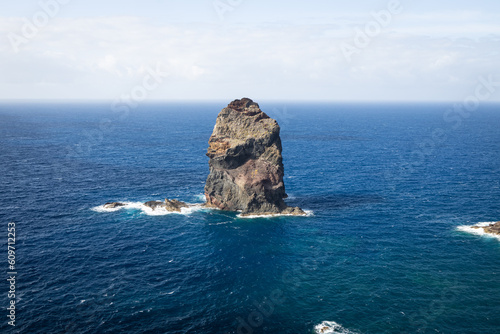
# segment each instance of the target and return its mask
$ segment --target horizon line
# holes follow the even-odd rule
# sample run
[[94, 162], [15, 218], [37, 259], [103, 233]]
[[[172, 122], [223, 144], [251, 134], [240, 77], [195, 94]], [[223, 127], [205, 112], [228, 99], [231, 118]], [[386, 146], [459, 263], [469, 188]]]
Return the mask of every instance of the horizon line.
[[[217, 103], [226, 102], [228, 103], [237, 99], [245, 98], [249, 98], [258, 103], [262, 102], [267, 103], [329, 103], [350, 104], [354, 103], [363, 104], [398, 104], [402, 103], [415, 104], [427, 104], [431, 103], [444, 104], [448, 104], [463, 103], [463, 100], [391, 100], [359, 100], [313, 99], [255, 99], [245, 96], [231, 99], [218, 98], [210, 99], [154, 99], [138, 102], [138, 104], [155, 104], [178, 103]], [[0, 99], [0, 104], [6, 104], [13, 103], [17, 104], [24, 103], [42, 103], [46, 104], [53, 103], [75, 103], [84, 104], [107, 103], [112, 104], [116, 102], [116, 99], [101, 99], [103, 98], [89, 99], [72, 98], [64, 99], [52, 99], [46, 98], [40, 99], [36, 98], [20, 99]], [[500, 104], [500, 100], [481, 101], [481, 104]]]

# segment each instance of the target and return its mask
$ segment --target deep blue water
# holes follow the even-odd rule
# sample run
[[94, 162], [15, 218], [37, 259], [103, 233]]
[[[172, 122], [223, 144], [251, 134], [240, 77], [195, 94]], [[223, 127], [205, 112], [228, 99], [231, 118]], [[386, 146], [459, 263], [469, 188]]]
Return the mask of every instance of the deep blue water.
[[[17, 314], [15, 330], [7, 325], [7, 282], [2, 283], [0, 331], [23, 333], [313, 333], [314, 326], [326, 320], [340, 323], [348, 333], [500, 333], [500, 240], [457, 232], [456, 226], [500, 220], [500, 105], [482, 105], [467, 118], [443, 119], [449, 104], [297, 104], [261, 103], [261, 108], [281, 124], [288, 202], [314, 212], [312, 217], [283, 217], [268, 219], [239, 219], [234, 212], [199, 211], [186, 215], [149, 216], [136, 209], [106, 213], [91, 210], [107, 201], [144, 201], [168, 197], [198, 203], [208, 171], [207, 144], [218, 112], [227, 103], [142, 105], [126, 114], [113, 112], [108, 104], [0, 104], [0, 221], [4, 233], [1, 240], [6, 258], [7, 222], [17, 223]], [[2, 271], [7, 274], [6, 259]]]

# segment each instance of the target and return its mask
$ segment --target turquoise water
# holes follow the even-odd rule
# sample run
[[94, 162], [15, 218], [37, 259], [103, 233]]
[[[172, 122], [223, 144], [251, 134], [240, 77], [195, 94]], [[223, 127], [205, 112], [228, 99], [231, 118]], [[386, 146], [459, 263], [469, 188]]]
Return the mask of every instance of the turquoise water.
[[[457, 232], [457, 226], [500, 220], [500, 105], [484, 105], [459, 124], [442, 118], [450, 104], [303, 104], [261, 103], [261, 108], [281, 125], [288, 204], [314, 211], [311, 217], [281, 217], [269, 219], [240, 219], [233, 213], [198, 209], [186, 214], [151, 216], [137, 208], [102, 213], [95, 208], [109, 201], [143, 202], [154, 199], [173, 198], [201, 204], [204, 184], [208, 171], [207, 145], [217, 114], [226, 103], [145, 104], [127, 113], [113, 112], [107, 104], [0, 104], [1, 223], [17, 222], [17, 299], [16, 328], [10, 328], [4, 315], [0, 329], [22, 333], [313, 333], [315, 326], [327, 320], [343, 325], [335, 333], [500, 333], [500, 240]], [[2, 309], [9, 302], [4, 295]]]

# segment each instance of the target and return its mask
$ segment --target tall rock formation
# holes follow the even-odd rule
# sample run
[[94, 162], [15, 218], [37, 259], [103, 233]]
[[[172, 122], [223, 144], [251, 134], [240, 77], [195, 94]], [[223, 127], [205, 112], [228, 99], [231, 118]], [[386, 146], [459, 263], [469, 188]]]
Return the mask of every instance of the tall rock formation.
[[210, 172], [206, 182], [205, 193], [208, 206], [231, 211], [242, 211], [242, 215], [260, 215], [281, 214], [302, 215], [306, 214], [299, 208], [293, 208], [286, 205], [283, 199], [287, 197], [283, 180], [284, 170], [282, 159], [282, 149], [280, 137], [280, 128], [277, 122], [261, 111], [258, 104], [247, 98], [232, 102], [219, 113], [213, 132], [209, 140], [208, 152]]

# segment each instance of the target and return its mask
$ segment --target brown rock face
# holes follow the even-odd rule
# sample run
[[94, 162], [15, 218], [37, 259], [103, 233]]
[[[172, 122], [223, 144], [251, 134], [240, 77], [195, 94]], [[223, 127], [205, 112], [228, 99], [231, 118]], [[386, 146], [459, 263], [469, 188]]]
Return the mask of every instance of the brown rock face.
[[209, 140], [207, 155], [210, 159], [209, 163], [210, 171], [205, 188], [205, 194], [208, 206], [231, 211], [242, 211], [243, 215], [258, 214], [290, 214], [301, 215], [305, 214], [301, 209], [288, 207], [283, 200], [287, 197], [283, 180], [284, 172], [281, 151], [280, 129], [276, 121], [260, 110], [259, 105], [248, 98], [244, 98], [232, 102], [219, 113], [212, 135]]
[[500, 222], [496, 222], [496, 223], [491, 224], [483, 229], [486, 233], [497, 234], [495, 235], [500, 235]]

